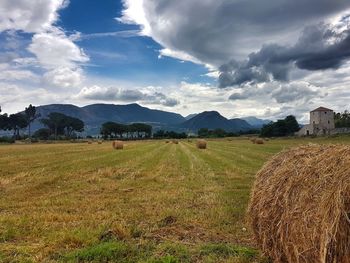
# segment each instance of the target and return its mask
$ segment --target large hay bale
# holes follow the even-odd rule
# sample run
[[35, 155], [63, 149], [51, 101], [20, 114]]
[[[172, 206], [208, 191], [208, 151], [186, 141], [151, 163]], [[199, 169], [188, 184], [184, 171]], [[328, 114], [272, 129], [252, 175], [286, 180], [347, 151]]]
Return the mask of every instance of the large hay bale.
[[280, 153], [271, 160], [258, 172], [251, 198], [248, 213], [257, 242], [264, 254], [269, 257], [276, 263], [350, 263], [350, 146], [332, 145], [325, 146], [313, 145], [308, 145]]
[[117, 140], [113, 141], [112, 145], [114, 149], [120, 150], [118, 149], [123, 149], [124, 146], [123, 141], [122, 141]]
[[251, 138], [250, 140], [254, 145], [256, 142], [257, 138]]
[[174, 144], [178, 144], [178, 140], [172, 140], [173, 145]]
[[198, 149], [206, 149], [207, 147], [207, 142], [206, 141], [201, 139], [202, 140], [197, 140], [196, 145]]
[[255, 140], [255, 144], [264, 144], [264, 140], [263, 139], [259, 139], [259, 138]]

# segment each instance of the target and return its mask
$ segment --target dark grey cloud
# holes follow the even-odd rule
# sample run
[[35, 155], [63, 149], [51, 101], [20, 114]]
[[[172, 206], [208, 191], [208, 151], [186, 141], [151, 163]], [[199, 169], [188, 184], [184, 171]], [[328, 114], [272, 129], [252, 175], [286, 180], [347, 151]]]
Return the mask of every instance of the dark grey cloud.
[[269, 83], [265, 83], [259, 87], [255, 86], [248, 85], [241, 88], [241, 92], [235, 92], [229, 96], [229, 100], [233, 100], [233, 101], [249, 99], [262, 101], [265, 100], [272, 100], [279, 104], [298, 102], [296, 101], [306, 103], [310, 101], [314, 98], [321, 98], [327, 96], [327, 93], [321, 92], [319, 88], [311, 85], [306, 82], [300, 82], [284, 83], [273, 82]]
[[330, 25], [320, 24], [313, 26], [306, 27], [295, 45], [287, 47], [276, 44], [265, 45], [257, 52], [251, 53], [246, 61], [240, 62], [233, 60], [221, 66], [219, 69], [221, 73], [219, 79], [219, 87], [224, 88], [226, 87], [240, 85], [244, 83], [259, 83], [273, 80], [284, 81], [288, 81], [288, 74], [290, 69], [294, 66], [300, 69], [312, 71], [331, 69], [337, 69], [343, 65], [350, 57], [350, 24], [344, 23], [350, 18], [347, 16], [342, 19], [343, 23], [343, 27], [340, 32], [338, 28]]
[[184, 1], [162, 0], [155, 1], [151, 0], [136, 1], [132, 0], [123, 0], [126, 8], [120, 21], [127, 23], [132, 23], [141, 25], [144, 34], [151, 37], [165, 48], [173, 51], [174, 56], [186, 54], [198, 61], [212, 65], [219, 66], [226, 62], [228, 57], [240, 60], [253, 51], [260, 49], [263, 44], [274, 42], [284, 45], [295, 43], [295, 38], [305, 25], [318, 23], [345, 10], [350, 9], [350, 0], [240, 0], [198, 0]]
[[177, 99], [169, 97], [164, 94], [160, 92], [150, 91], [142, 91], [134, 89], [123, 89], [112, 87], [107, 87], [94, 86], [88, 87], [82, 89], [78, 95], [78, 98], [88, 99], [91, 100], [112, 101], [135, 102], [143, 102], [148, 104], [152, 104], [161, 105], [168, 107], [173, 107], [181, 103]]

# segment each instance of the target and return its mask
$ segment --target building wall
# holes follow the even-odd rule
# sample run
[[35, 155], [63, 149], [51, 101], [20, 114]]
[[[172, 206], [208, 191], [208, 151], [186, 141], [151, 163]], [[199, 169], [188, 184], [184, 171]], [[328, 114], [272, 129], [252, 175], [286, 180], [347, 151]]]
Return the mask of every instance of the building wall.
[[312, 111], [314, 112], [310, 112], [310, 124], [316, 124], [321, 129], [326, 129], [327, 131], [332, 130], [335, 128], [334, 117], [334, 112], [332, 111]]
[[298, 132], [297, 131], [297, 135], [301, 136], [314, 135], [330, 135], [331, 131], [335, 129], [334, 116], [334, 112], [332, 111], [312, 111], [314, 112], [310, 112], [310, 124], [306, 125]]

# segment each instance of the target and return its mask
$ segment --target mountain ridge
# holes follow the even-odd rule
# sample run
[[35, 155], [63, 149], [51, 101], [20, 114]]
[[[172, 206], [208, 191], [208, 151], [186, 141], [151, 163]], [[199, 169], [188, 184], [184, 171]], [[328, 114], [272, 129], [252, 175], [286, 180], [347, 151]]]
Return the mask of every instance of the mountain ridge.
[[[104, 122], [111, 121], [125, 124], [138, 122], [150, 124], [156, 130], [160, 129], [196, 133], [200, 128], [217, 129], [222, 129], [231, 132], [236, 132], [249, 130], [255, 128], [246, 121], [241, 118], [237, 118], [229, 119], [223, 116], [218, 111], [206, 111], [199, 113], [189, 115], [185, 117], [177, 113], [148, 108], [135, 103], [122, 105], [97, 103], [79, 107], [72, 104], [52, 104], [37, 106], [37, 111], [41, 116], [41, 118], [46, 118], [50, 112], [57, 112], [80, 119], [85, 122], [85, 133], [88, 135], [95, 135], [99, 134], [100, 127]], [[43, 127], [39, 119], [33, 123], [32, 127], [33, 131]]]

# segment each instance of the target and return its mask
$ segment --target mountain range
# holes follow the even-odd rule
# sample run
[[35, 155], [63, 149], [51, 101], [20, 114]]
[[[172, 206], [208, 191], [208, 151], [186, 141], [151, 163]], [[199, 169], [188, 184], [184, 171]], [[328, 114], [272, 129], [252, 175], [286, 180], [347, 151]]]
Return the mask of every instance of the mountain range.
[[[244, 119], [237, 118], [231, 119], [226, 118], [216, 111], [207, 111], [197, 114], [192, 114], [186, 117], [176, 113], [152, 109], [134, 103], [125, 105], [103, 104], [94, 104], [81, 107], [69, 104], [55, 104], [40, 106], [37, 107], [37, 111], [42, 118], [46, 118], [49, 113], [54, 112], [64, 113], [63, 114], [81, 119], [85, 124], [85, 133], [88, 135], [94, 135], [99, 134], [100, 127], [104, 122], [111, 121], [125, 124], [138, 122], [152, 125], [154, 130], [160, 129], [195, 133], [201, 128], [215, 129], [220, 128], [229, 131], [236, 132], [249, 130], [257, 127], [266, 121], [251, 117]], [[38, 118], [31, 127], [34, 131], [43, 127]]]

